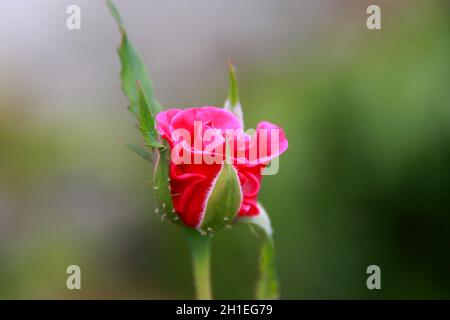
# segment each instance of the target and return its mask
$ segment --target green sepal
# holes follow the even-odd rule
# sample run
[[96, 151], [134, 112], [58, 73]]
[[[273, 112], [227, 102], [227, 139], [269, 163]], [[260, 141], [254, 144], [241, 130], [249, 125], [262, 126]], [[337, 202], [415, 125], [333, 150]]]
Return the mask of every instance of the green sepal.
[[152, 162], [153, 158], [151, 154], [151, 153], [144, 149], [136, 145], [132, 144], [125, 144], [125, 148], [126, 147], [145, 160]]
[[238, 87], [236, 77], [236, 70], [234, 66], [230, 60], [228, 61], [229, 81], [229, 90], [227, 100], [225, 101], [224, 108], [229, 111], [235, 114], [236, 116], [241, 122], [243, 125], [243, 113], [241, 105], [239, 101]]
[[121, 64], [121, 76], [122, 90], [129, 100], [130, 104], [130, 111], [135, 115], [138, 120], [138, 127], [144, 139], [147, 146], [155, 149], [154, 157], [150, 157], [150, 154], [139, 148], [128, 146], [134, 151], [145, 159], [151, 159], [155, 160], [154, 184], [154, 192], [156, 200], [156, 212], [160, 213], [162, 217], [176, 224], [181, 224], [177, 215], [174, 211], [170, 192], [169, 173], [169, 149], [166, 143], [162, 144], [160, 141], [160, 137], [155, 127], [155, 117], [162, 109], [154, 94], [154, 89], [146, 68], [139, 55], [129, 40], [122, 20], [117, 9], [111, 0], [106, 0], [108, 7], [117, 24], [122, 37], [118, 52]]
[[122, 89], [124, 93], [128, 98], [130, 102], [129, 110], [137, 117], [139, 117], [139, 97], [136, 85], [136, 81], [140, 82], [144, 93], [148, 100], [148, 102], [152, 116], [155, 117], [158, 112], [162, 110], [161, 106], [156, 99], [154, 95], [154, 91], [152, 83], [148, 75], [147, 70], [139, 55], [129, 40], [121, 18], [116, 7], [111, 0], [107, 0], [107, 4], [110, 10], [111, 14], [114, 18], [117, 24], [122, 37], [121, 44], [118, 50], [122, 68], [121, 71]]
[[139, 122], [138, 127], [145, 141], [147, 146], [154, 148], [165, 148], [159, 141], [159, 135], [156, 129], [155, 124], [155, 117], [151, 114], [148, 103], [148, 100], [139, 81], [137, 81], [136, 84], [138, 92], [138, 99], [139, 115], [138, 120]]
[[163, 220], [167, 220], [177, 225], [183, 225], [174, 209], [172, 199], [170, 184], [169, 168], [170, 162], [170, 150], [168, 147], [166, 142], [164, 142], [165, 148], [156, 150], [157, 158], [155, 165], [154, 178], [153, 182], [154, 188], [154, 192], [156, 200], [156, 207], [155, 212], [160, 213]]
[[236, 69], [232, 63], [230, 59], [228, 62], [229, 76], [229, 88], [228, 99], [230, 102], [231, 106], [236, 106], [239, 102], [239, 98], [237, 82], [236, 77]]
[[243, 196], [237, 171], [233, 166], [231, 162], [228, 140], [226, 143], [226, 158], [218, 174], [213, 183], [206, 201], [205, 209], [199, 229], [201, 233], [211, 233], [219, 230], [227, 225], [231, 225], [237, 215], [241, 205]]

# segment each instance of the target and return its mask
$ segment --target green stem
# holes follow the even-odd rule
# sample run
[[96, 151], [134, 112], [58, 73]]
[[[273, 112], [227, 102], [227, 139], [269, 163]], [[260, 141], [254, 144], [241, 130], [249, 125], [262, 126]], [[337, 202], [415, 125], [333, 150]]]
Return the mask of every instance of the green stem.
[[195, 231], [189, 231], [188, 238], [191, 250], [194, 278], [194, 282], [196, 290], [196, 296], [198, 300], [208, 300], [212, 299], [211, 289], [210, 272], [210, 262], [211, 242], [210, 238], [206, 236], [202, 236]]

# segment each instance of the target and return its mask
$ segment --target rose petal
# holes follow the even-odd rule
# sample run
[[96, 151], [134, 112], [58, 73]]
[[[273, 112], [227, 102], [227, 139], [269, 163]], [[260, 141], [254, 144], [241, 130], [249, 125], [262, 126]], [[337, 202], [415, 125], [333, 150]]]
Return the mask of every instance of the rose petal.
[[214, 178], [220, 170], [221, 165], [209, 165], [201, 164], [197, 165], [193, 164], [189, 165], [174, 165], [172, 162], [170, 173], [171, 182], [170, 180], [172, 198], [175, 210], [176, 210], [181, 220], [189, 227], [195, 228], [201, 223], [201, 219], [206, 199]]
[[[288, 141], [285, 135], [284, 130], [276, 125], [269, 122], [264, 121], [259, 123], [257, 127], [257, 131], [256, 135], [252, 139], [251, 145], [255, 145], [255, 137], [257, 142], [257, 163], [267, 163], [274, 158], [278, 156], [287, 150], [288, 146]], [[255, 163], [254, 159], [250, 159], [250, 163]]]
[[159, 112], [156, 117], [157, 127], [158, 132], [163, 136], [167, 138], [171, 137], [170, 124], [172, 119], [175, 115], [181, 111], [181, 109], [170, 109], [166, 111]]
[[205, 106], [207, 107], [190, 108], [181, 111], [174, 116], [171, 121], [171, 130], [182, 129], [188, 130], [194, 138], [194, 125], [195, 121], [200, 121], [202, 125], [224, 130], [229, 129], [241, 129], [241, 124], [234, 114], [224, 109], [210, 106]]

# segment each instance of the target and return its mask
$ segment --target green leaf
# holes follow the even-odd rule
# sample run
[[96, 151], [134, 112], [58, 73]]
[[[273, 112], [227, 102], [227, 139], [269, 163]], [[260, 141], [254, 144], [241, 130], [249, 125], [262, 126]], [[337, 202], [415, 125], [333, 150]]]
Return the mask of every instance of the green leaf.
[[257, 281], [256, 292], [256, 298], [261, 300], [274, 299], [279, 298], [279, 286], [275, 262], [275, 250], [272, 236], [273, 232], [268, 214], [261, 204], [258, 205], [260, 212], [256, 217], [243, 217], [238, 219], [237, 222], [242, 223], [246, 223], [256, 227], [262, 236], [263, 240], [259, 262], [259, 277]]
[[107, 4], [113, 17], [115, 19], [122, 37], [121, 44], [118, 50], [122, 68], [121, 71], [122, 89], [124, 93], [128, 98], [130, 102], [130, 111], [137, 117], [139, 117], [139, 99], [138, 90], [136, 86], [136, 82], [139, 81], [142, 87], [142, 90], [147, 98], [151, 113], [153, 117], [162, 109], [155, 97], [152, 83], [148, 75], [146, 68], [139, 55], [129, 40], [121, 18], [116, 7], [111, 0], [107, 0]]
[[227, 99], [225, 102], [224, 108], [229, 111], [235, 114], [243, 124], [243, 113], [241, 105], [239, 101], [238, 86], [237, 87], [236, 73], [235, 75], [236, 70], [234, 66], [230, 60], [228, 61], [229, 77], [229, 90]]
[[126, 147], [137, 154], [139, 156], [144, 159], [148, 161], [152, 161], [152, 155], [146, 150], [136, 145], [132, 144], [125, 144]]
[[229, 151], [229, 145], [227, 140], [226, 145], [226, 159], [214, 182], [207, 199], [205, 210], [200, 228], [204, 232], [210, 233], [216, 231], [233, 222], [238, 213], [243, 197], [238, 175], [236, 170], [231, 163]]

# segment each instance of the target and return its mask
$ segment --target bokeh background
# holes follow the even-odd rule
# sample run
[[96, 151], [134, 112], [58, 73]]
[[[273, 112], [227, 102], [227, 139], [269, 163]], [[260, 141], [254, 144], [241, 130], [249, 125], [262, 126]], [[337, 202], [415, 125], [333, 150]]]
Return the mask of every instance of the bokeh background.
[[[450, 298], [450, 7], [448, 1], [225, 0], [221, 1], [181, 0], [159, 1], [116, 0], [131, 38], [149, 68], [158, 98], [165, 108], [223, 104], [228, 86], [226, 60], [230, 57], [238, 68], [239, 87], [247, 125], [252, 128], [261, 120], [269, 120], [285, 128], [291, 146], [281, 158], [279, 174], [265, 177], [260, 199], [272, 218], [277, 249], [277, 261], [283, 299], [333, 298]], [[121, 37], [103, 1], [75, 0], [0, 0], [0, 196], [0, 299], [112, 298], [166, 299], [194, 297], [188, 248], [181, 232], [155, 215], [151, 184], [152, 169], [149, 164], [125, 148], [123, 143], [142, 143], [119, 87], [119, 61], [115, 51]], [[216, 234], [213, 245], [213, 284], [216, 298], [252, 298], [257, 269], [259, 240], [243, 225]], [[82, 267], [82, 291], [67, 291], [65, 270], [70, 263]], [[365, 25], [368, 3], [382, 6], [382, 31], [369, 31]], [[82, 30], [69, 31], [66, 27], [66, 8], [72, 3], [81, 6]], [[369, 291], [366, 287], [366, 267], [372, 264], [381, 266], [382, 290]]]

